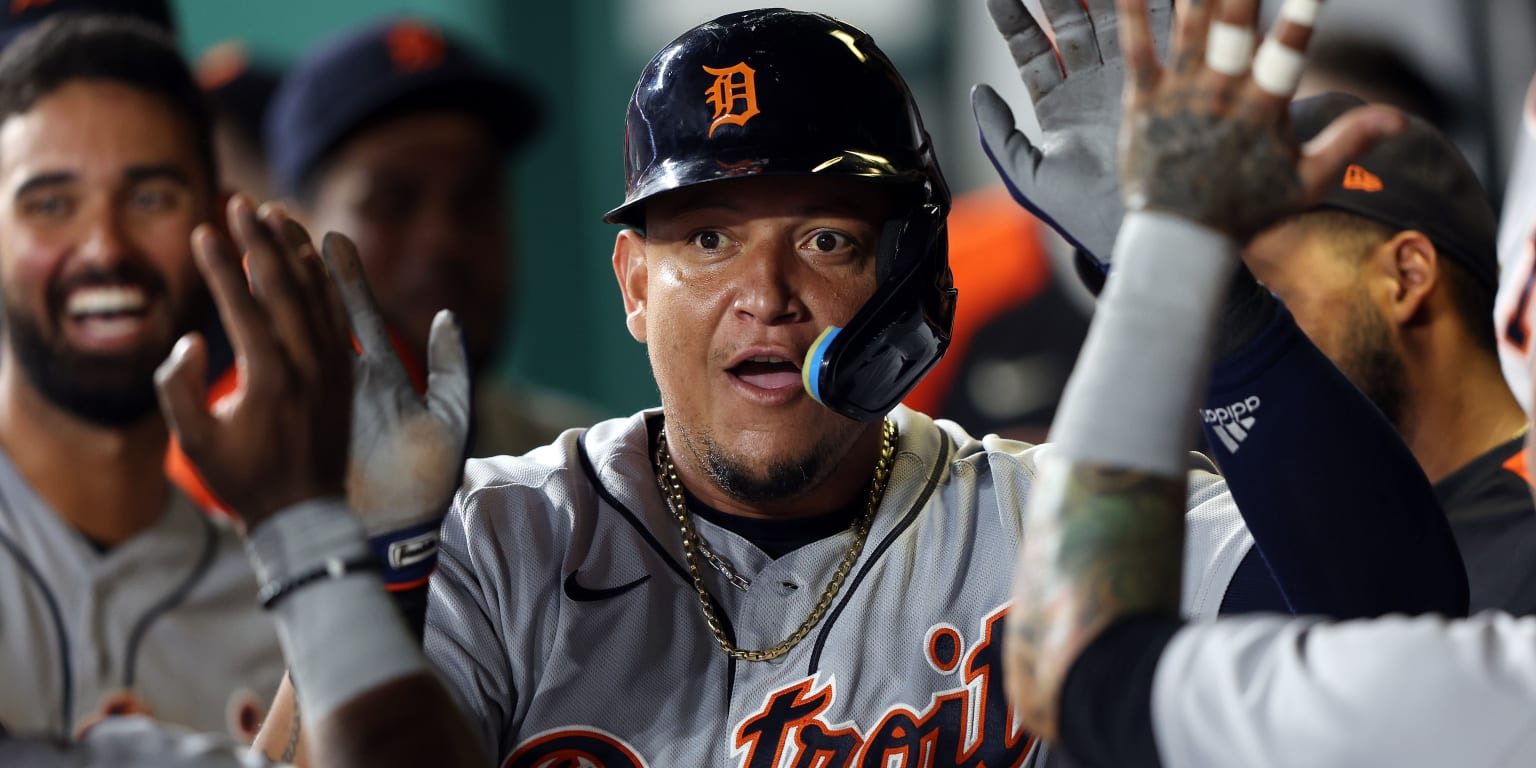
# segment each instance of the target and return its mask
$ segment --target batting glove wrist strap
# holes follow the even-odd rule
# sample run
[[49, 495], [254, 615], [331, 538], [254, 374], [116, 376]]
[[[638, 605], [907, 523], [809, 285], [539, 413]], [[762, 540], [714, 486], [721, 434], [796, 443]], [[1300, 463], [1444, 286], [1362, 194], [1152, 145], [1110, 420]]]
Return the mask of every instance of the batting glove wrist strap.
[[351, 513], [345, 500], [339, 497], [327, 497], [302, 502], [280, 512], [251, 531], [246, 543], [247, 552], [261, 585], [283, 585], [318, 572], [325, 573], [329, 563], [361, 562], [372, 557], [364, 536], [363, 526]]
[[387, 589], [392, 592], [412, 590], [425, 586], [437, 563], [441, 519], [435, 517], [429, 521], [405, 528], [373, 535], [367, 542], [380, 568], [380, 572]]

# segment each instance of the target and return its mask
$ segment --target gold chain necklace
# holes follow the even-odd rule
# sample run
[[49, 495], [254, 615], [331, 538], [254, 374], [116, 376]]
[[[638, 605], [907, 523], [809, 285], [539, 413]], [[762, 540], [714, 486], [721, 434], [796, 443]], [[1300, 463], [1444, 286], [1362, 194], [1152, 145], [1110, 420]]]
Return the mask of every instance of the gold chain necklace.
[[703, 546], [701, 538], [695, 532], [689, 520], [683, 488], [669, 453], [665, 429], [659, 433], [655, 459], [657, 479], [670, 511], [679, 523], [686, 563], [706, 622], [721, 648], [731, 657], [747, 661], [769, 661], [784, 655], [802, 641], [819, 622], [839, 592], [844, 581], [861, 553], [883, 494], [893, 464], [898, 433], [894, 422], [886, 420], [883, 426], [883, 438], [880, 456], [872, 479], [866, 508], [854, 527], [854, 541], [846, 552], [826, 589], [808, 617], [787, 639], [772, 647], [760, 650], [738, 649], [728, 638], [713, 608], [710, 596], [704, 586], [696, 554]]

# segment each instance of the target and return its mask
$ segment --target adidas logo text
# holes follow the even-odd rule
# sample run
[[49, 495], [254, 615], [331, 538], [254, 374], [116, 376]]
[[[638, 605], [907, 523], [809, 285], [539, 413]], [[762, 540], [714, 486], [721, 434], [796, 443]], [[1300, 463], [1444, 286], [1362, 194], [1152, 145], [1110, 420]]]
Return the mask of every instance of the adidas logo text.
[[1260, 408], [1261, 400], [1256, 396], [1251, 396], [1243, 400], [1221, 408], [1201, 410], [1203, 419], [1210, 429], [1219, 439], [1229, 452], [1236, 453], [1256, 423], [1256, 418], [1253, 414]]

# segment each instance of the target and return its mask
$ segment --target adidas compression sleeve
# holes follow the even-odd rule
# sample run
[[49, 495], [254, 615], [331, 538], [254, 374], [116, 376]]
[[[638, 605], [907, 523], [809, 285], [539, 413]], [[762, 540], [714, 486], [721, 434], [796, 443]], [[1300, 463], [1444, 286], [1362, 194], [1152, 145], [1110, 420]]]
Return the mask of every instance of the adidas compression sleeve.
[[1257, 545], [1248, 557], [1262, 557], [1294, 612], [1345, 618], [1376, 616], [1392, 612], [1466, 615], [1468, 595], [1465, 570], [1446, 519], [1429, 482], [1399, 435], [1377, 408], [1309, 341], [1283, 307], [1252, 344], [1216, 364], [1201, 415], [1213, 452]]

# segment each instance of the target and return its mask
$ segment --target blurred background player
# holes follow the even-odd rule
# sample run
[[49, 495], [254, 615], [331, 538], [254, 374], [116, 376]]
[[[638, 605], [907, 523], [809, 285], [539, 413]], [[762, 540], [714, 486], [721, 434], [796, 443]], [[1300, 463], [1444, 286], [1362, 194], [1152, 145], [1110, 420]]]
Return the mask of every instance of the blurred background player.
[[[1467, 620], [1391, 617], [1373, 621], [1330, 624], [1311, 618], [1258, 617], [1181, 627], [1178, 619], [1122, 603], [1097, 612], [1098, 636], [1076, 645], [1031, 643], [1022, 628], [1014, 691], [1036, 691], [1041, 708], [1021, 708], [1027, 721], [1049, 718], [1061, 724], [1062, 744], [1085, 766], [1297, 765], [1522, 766], [1536, 750], [1528, 713], [1536, 703], [1536, 619], [1489, 611]], [[1177, 550], [1172, 539], [1154, 546], [1138, 524], [1104, 536], [1106, 517], [1098, 516], [1100, 536], [1074, 553], [1075, 573], [1059, 582], [1063, 592], [1087, 592], [1107, 571], [1152, 591], [1172, 588], [1176, 581], [1151, 566]], [[1500, 255], [1509, 264], [1536, 255], [1535, 210], [1507, 207], [1501, 248], [1518, 248], [1525, 256]], [[1529, 200], [1536, 167], [1522, 161], [1512, 169], [1509, 200]], [[1079, 509], [1124, 502], [1123, 484], [1078, 497]], [[1536, 102], [1530, 101], [1517, 157], [1525, 161], [1536, 144]], [[1528, 272], [1509, 271], [1500, 282], [1515, 297], [1527, 290]], [[1060, 691], [1052, 695], [1034, 670], [1063, 669]], [[1500, 321], [1528, 322], [1528, 305], [1512, 316], [1500, 311]], [[1020, 582], [1043, 575], [1024, 565]], [[1252, 199], [1271, 196], [1271, 188], [1253, 188]], [[1125, 559], [1126, 547], [1135, 548], [1140, 560]], [[1528, 373], [1511, 378], [1529, 388]], [[1185, 162], [1210, 162], [1196, 155]]]
[[[1536, 513], [1525, 476], [1524, 436], [1528, 422], [1501, 373], [1493, 323], [1494, 297], [1498, 282], [1497, 225], [1494, 210], [1471, 167], [1452, 143], [1422, 119], [1413, 118], [1404, 132], [1385, 140], [1358, 158], [1313, 210], [1288, 219], [1250, 242], [1243, 257], [1256, 278], [1278, 296], [1310, 339], [1359, 387], [1400, 431], [1436, 489], [1468, 567], [1472, 612], [1495, 607], [1518, 615], [1536, 612]], [[1301, 140], [1309, 140], [1341, 114], [1366, 103], [1349, 95], [1331, 93], [1296, 102], [1291, 117]]]
[[297, 212], [313, 229], [341, 231], [357, 241], [373, 291], [410, 369], [420, 376], [431, 317], [444, 306], [454, 311], [462, 324], [472, 366], [477, 372], [470, 456], [517, 454], [548, 442], [564, 428], [590, 423], [592, 415], [568, 400], [528, 386], [514, 387], [489, 373], [505, 333], [517, 261], [512, 249], [507, 162], [540, 125], [542, 109], [536, 96], [520, 82], [485, 65], [465, 45], [422, 21], [390, 18], [326, 41], [293, 66], [282, 82], [267, 121], [265, 140], [277, 192], [296, 201]]
[[239, 40], [228, 40], [212, 46], [197, 58], [195, 69], [200, 84], [208, 95], [215, 119], [215, 142], [225, 191], [243, 193], [253, 200], [266, 201], [274, 198], [262, 136], [266, 112], [280, 82], [281, 72], [276, 66], [257, 58]]
[[15, 41], [0, 57], [0, 288], [6, 317], [0, 347], [0, 598], [0, 721], [7, 729], [67, 737], [104, 715], [138, 711], [203, 730], [250, 739], [283, 672], [273, 627], [255, 605], [256, 583], [234, 529], [204, 516], [167, 481], [160, 467], [169, 437], [154, 402], [152, 373], [179, 335], [206, 323], [212, 308], [193, 264], [189, 240], [193, 227], [213, 216], [218, 199], [210, 120], [194, 78], [164, 33], [138, 20], [101, 16], [85, 21], [62, 15]]

